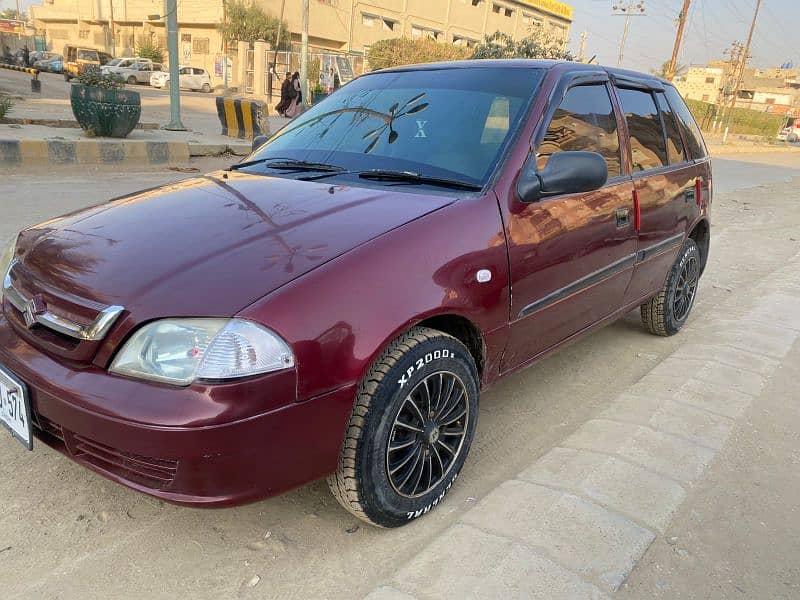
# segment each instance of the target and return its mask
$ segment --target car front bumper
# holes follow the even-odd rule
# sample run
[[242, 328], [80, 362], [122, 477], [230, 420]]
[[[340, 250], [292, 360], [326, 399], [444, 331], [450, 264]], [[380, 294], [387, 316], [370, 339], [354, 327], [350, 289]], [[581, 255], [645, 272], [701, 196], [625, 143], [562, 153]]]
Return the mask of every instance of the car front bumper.
[[[219, 418], [209, 417], [208, 389], [176, 388], [113, 376], [95, 367], [73, 367], [57, 362], [20, 339], [4, 316], [0, 315], [0, 364], [25, 382], [30, 400], [35, 437], [80, 464], [123, 485], [173, 503], [198, 506], [231, 506], [269, 497], [334, 472], [355, 395], [354, 385], [341, 388], [301, 403], [270, 398], [270, 378], [251, 380], [240, 392], [251, 396], [261, 381], [265, 405], [271, 409], [230, 420], [221, 408]], [[226, 397], [236, 398], [237, 385], [227, 384]], [[198, 415], [186, 414], [193, 401], [198, 404]], [[281, 394], [287, 394], [286, 385], [275, 385]], [[252, 398], [241, 400], [252, 405]]]

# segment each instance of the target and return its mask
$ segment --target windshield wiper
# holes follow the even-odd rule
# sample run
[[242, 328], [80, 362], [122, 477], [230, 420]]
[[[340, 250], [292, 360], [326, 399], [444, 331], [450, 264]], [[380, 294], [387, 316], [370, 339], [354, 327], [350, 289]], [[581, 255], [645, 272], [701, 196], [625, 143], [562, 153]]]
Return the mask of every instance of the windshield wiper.
[[372, 169], [356, 173], [360, 178], [365, 179], [388, 181], [392, 181], [415, 184], [428, 184], [437, 186], [476, 191], [483, 189], [483, 186], [469, 182], [453, 179], [431, 176], [416, 172], [408, 171], [400, 171], [377, 169]]
[[273, 169], [299, 171], [315, 171], [337, 173], [345, 171], [345, 168], [334, 165], [294, 159], [281, 159], [270, 157], [265, 158], [261, 158], [235, 164], [228, 168], [231, 171], [238, 170], [247, 167], [262, 164], [269, 168]]

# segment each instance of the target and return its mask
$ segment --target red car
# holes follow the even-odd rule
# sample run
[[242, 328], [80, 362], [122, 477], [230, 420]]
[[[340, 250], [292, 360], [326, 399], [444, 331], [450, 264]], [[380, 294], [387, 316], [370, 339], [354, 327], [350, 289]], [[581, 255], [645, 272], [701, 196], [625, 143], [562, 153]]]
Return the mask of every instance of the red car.
[[261, 499], [325, 476], [343, 507], [368, 522], [391, 528], [423, 515], [443, 499], [464, 464], [477, 425], [479, 390], [640, 306], [645, 329], [657, 335], [674, 335], [687, 320], [709, 252], [710, 163], [700, 132], [674, 87], [652, 76], [584, 64], [541, 61], [468, 61], [384, 70], [358, 78], [300, 116], [231, 169], [117, 199], [22, 231], [5, 254], [0, 343], [0, 420], [29, 448], [40, 440], [107, 478], [173, 503], [221, 507]]

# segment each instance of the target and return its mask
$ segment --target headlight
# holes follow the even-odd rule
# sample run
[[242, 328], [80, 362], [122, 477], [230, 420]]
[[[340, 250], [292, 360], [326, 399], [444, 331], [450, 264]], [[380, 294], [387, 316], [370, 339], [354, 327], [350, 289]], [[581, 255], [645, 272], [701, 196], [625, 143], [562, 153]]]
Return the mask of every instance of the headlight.
[[[15, 234], [2, 249], [0, 252], [0, 284], [1, 284], [8, 270], [10, 264], [14, 256], [15, 249], [16, 247], [17, 237]], [[0, 300], [1, 302], [3, 294], [2, 291], [2, 285], [0, 285]]]
[[197, 380], [229, 380], [278, 370], [294, 366], [294, 356], [286, 342], [265, 327], [250, 321], [239, 319], [182, 318], [156, 321], [142, 327], [129, 339], [112, 363], [109, 371], [120, 374], [178, 385], [188, 385]]

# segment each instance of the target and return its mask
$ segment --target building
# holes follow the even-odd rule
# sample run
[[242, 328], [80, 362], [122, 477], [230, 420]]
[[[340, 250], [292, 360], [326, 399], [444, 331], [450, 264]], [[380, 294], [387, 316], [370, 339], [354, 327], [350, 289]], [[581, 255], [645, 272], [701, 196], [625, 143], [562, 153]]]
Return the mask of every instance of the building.
[[687, 69], [686, 73], [680, 76], [675, 79], [675, 85], [683, 97], [689, 99], [713, 103], [717, 102], [725, 85], [725, 69], [721, 66], [692, 66]]
[[[553, 0], [310, 0], [310, 45], [314, 51], [348, 52], [357, 55], [365, 54], [372, 43], [385, 38], [428, 36], [439, 41], [471, 46], [495, 31], [501, 31], [519, 39], [525, 37], [535, 27], [544, 27], [567, 43], [573, 10], [569, 4]], [[83, 44], [121, 56], [132, 55], [142, 40], [152, 40], [166, 50], [166, 36], [163, 0], [43, 0], [43, 4], [29, 8], [37, 34], [46, 38], [46, 48], [60, 53], [66, 44]], [[220, 63], [223, 44], [216, 25], [224, 20], [224, 0], [178, 0], [180, 62], [206, 68], [216, 83], [221, 83]], [[301, 2], [297, 0], [257, 0], [269, 14], [279, 16], [282, 8], [293, 43], [299, 43], [301, 27]]]

